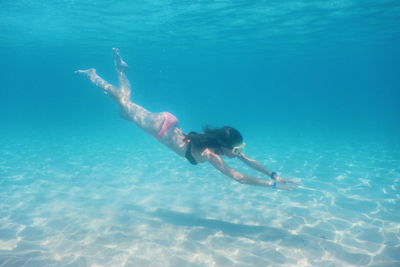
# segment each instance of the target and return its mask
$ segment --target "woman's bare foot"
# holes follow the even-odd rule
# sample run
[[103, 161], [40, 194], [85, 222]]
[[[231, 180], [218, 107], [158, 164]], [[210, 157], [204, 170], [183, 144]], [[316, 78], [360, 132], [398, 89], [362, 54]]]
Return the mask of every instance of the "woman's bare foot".
[[120, 52], [118, 48], [112, 48], [113, 52], [114, 50], [115, 58], [115, 64], [118, 71], [122, 71], [124, 72], [128, 68], [128, 64], [123, 60], [122, 59], [120, 55]]
[[97, 69], [92, 68], [91, 69], [83, 70], [78, 70], [74, 73], [79, 74], [87, 77], [88, 78], [95, 84], [99, 87], [103, 89], [104, 92], [114, 98], [119, 100], [121, 97], [121, 92], [117, 89], [111, 84], [102, 79], [101, 77], [97, 75], [96, 70]]

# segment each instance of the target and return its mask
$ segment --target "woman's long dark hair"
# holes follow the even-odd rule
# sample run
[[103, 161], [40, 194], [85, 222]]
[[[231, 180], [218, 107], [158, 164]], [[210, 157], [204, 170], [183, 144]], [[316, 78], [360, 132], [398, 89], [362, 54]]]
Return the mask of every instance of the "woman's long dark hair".
[[211, 148], [216, 154], [222, 154], [222, 147], [226, 148], [231, 149], [236, 145], [242, 143], [243, 138], [239, 131], [231, 127], [226, 126], [219, 128], [211, 128], [207, 126], [203, 128], [204, 134], [200, 134], [195, 132], [191, 132], [186, 136], [186, 140], [190, 141], [196, 148], [202, 150], [206, 148]]

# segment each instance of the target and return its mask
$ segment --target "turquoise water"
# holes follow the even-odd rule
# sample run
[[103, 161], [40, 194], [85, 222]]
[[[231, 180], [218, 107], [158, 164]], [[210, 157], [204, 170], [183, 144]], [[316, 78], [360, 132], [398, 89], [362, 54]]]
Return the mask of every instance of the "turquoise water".
[[[0, 4], [0, 228], [0, 266], [400, 266], [400, 105], [400, 3], [393, 0], [371, 1], [139, 1], [135, 3], [91, 0], [15, 1], [2, 0]], [[300, 179], [301, 187], [291, 192], [239, 184], [224, 176], [207, 164], [193, 166], [120, 117], [115, 103], [87, 80], [73, 73], [78, 69], [96, 68], [100, 76], [116, 84], [112, 47], [118, 47], [130, 67], [128, 74], [133, 86], [133, 100], [154, 112], [169, 111], [177, 116], [184, 131], [200, 131], [204, 124], [215, 126], [231, 125], [241, 131], [247, 144], [246, 153], [286, 177]], [[229, 165], [242, 172], [268, 179], [233, 159], [225, 159]]]

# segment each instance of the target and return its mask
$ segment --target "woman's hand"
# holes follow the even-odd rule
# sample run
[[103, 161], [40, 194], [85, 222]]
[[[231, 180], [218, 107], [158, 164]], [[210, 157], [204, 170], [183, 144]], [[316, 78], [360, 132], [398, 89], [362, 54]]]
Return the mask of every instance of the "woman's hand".
[[289, 191], [294, 190], [298, 188], [298, 184], [292, 183], [284, 183], [275, 181], [276, 185], [272, 187], [275, 188], [283, 190], [287, 190]]
[[300, 184], [300, 182], [295, 180], [282, 178], [283, 177], [276, 176], [276, 179], [274, 179], [278, 182], [283, 183], [287, 183], [298, 184], [296, 185]]
[[277, 176], [275, 180], [274, 179], [274, 184], [272, 187], [279, 189], [286, 190], [293, 190], [299, 187], [300, 182], [295, 180], [282, 178]]

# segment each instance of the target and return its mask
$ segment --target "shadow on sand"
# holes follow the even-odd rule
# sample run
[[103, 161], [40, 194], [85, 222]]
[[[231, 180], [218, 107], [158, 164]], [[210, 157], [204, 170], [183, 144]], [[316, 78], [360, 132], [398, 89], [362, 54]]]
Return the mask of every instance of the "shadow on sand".
[[130, 205], [129, 209], [138, 212], [143, 213], [150, 217], [159, 219], [164, 223], [180, 226], [195, 227], [202, 227], [211, 234], [220, 231], [229, 236], [236, 237], [243, 237], [258, 241], [262, 241], [269, 242], [281, 240], [283, 242], [288, 246], [295, 246], [295, 247], [307, 245], [310, 239], [302, 235], [295, 235], [281, 229], [268, 226], [262, 226], [241, 224], [233, 223], [215, 219], [207, 219], [199, 217], [195, 214], [191, 213], [186, 213], [162, 209], [158, 209], [154, 211], [148, 211], [139, 206]]

